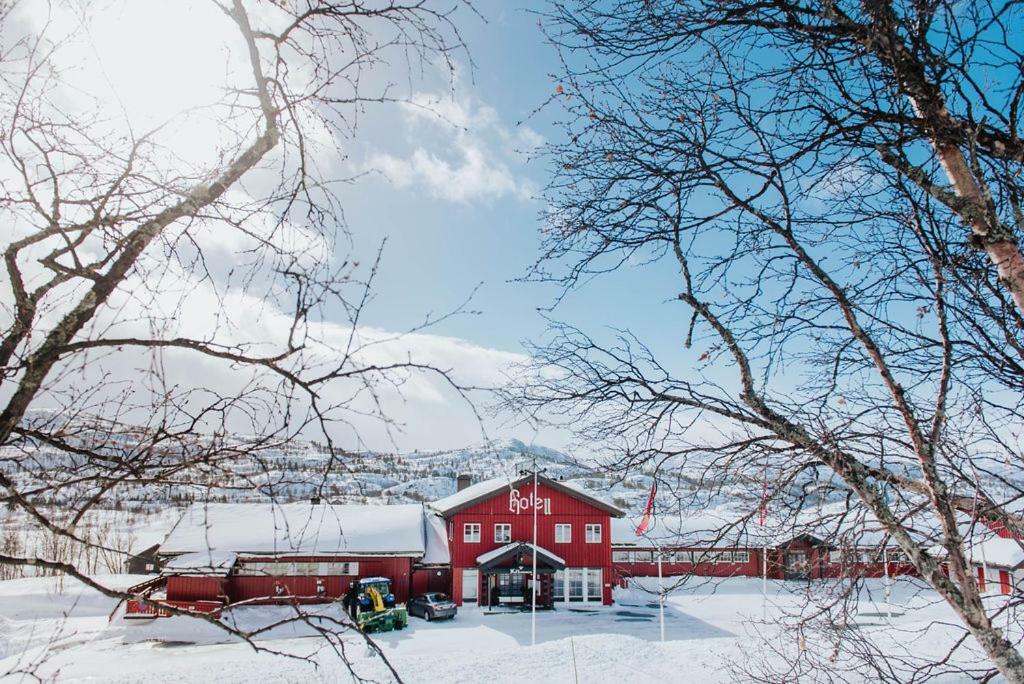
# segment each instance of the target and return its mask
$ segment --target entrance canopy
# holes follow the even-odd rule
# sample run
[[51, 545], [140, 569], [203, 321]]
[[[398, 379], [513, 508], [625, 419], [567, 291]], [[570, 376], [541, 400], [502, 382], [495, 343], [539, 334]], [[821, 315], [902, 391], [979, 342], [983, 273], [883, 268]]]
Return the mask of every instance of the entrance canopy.
[[483, 571], [492, 572], [510, 571], [514, 568], [528, 569], [532, 567], [533, 557], [536, 554], [538, 572], [552, 572], [563, 570], [566, 565], [562, 558], [543, 548], [527, 542], [513, 542], [481, 555], [476, 558], [478, 567]]

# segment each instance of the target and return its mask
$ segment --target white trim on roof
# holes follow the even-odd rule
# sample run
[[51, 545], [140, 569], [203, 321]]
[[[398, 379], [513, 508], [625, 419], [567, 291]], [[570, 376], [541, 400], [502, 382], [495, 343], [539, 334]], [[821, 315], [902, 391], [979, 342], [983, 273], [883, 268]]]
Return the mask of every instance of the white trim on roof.
[[544, 548], [528, 542], [512, 542], [503, 546], [486, 553], [480, 555], [475, 559], [478, 565], [484, 564], [491, 561], [512, 550], [521, 546], [525, 546], [531, 548], [537, 555], [546, 557], [565, 566], [566, 564], [565, 560]]

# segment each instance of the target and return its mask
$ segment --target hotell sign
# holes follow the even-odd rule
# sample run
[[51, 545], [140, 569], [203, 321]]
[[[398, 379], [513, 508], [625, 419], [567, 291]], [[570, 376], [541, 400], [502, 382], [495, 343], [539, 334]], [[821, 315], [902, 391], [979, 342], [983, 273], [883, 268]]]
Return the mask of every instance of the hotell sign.
[[511, 513], [516, 514], [532, 511], [535, 506], [539, 514], [549, 515], [551, 503], [550, 498], [545, 498], [541, 499], [536, 496], [536, 492], [532, 491], [528, 496], [522, 496], [518, 489], [512, 488], [509, 493], [509, 505]]

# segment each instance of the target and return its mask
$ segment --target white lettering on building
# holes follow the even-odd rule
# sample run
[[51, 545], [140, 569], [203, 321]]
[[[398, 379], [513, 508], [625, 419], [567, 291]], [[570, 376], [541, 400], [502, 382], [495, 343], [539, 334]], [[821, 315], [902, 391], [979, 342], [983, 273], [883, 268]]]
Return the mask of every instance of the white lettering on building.
[[539, 499], [533, 491], [527, 496], [522, 496], [518, 489], [511, 489], [509, 496], [509, 505], [511, 513], [516, 514], [532, 511], [535, 506], [539, 514], [550, 515], [550, 498]]

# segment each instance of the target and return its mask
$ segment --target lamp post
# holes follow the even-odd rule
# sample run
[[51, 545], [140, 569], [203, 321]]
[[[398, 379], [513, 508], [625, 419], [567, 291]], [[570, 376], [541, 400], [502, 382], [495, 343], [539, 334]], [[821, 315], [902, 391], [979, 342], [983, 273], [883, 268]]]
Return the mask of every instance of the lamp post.
[[537, 467], [537, 454], [531, 454], [531, 462], [529, 470], [521, 470], [520, 474], [532, 473], [533, 479], [533, 490], [530, 498], [533, 516], [532, 523], [532, 561], [530, 585], [531, 591], [531, 645], [536, 645], [536, 602], [539, 585], [537, 578], [537, 543], [538, 509], [540, 505], [540, 499], [538, 489], [538, 475], [544, 470]]
[[538, 475], [536, 465], [536, 458], [534, 455], [533, 470], [533, 538], [532, 561], [531, 590], [531, 645], [535, 645], [536, 641], [536, 599], [538, 586], [537, 581], [537, 527], [538, 505], [539, 501], [537, 488], [538, 484]]

